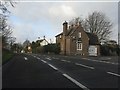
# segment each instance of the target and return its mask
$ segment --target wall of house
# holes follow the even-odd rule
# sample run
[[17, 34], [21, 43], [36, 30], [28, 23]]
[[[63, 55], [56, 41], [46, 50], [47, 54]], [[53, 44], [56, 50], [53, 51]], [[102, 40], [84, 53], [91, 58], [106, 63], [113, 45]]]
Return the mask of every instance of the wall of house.
[[61, 40], [60, 36], [57, 36], [56, 39], [56, 43], [60, 43], [61, 41]]
[[96, 45], [97, 49], [97, 56], [100, 56], [100, 45]]
[[65, 54], [65, 36], [61, 35], [61, 37], [60, 39], [60, 35], [58, 36], [56, 36], [56, 43], [59, 44], [60, 44], [60, 54]]
[[77, 50], [76, 44], [76, 40], [75, 40], [71, 38], [70, 41], [70, 50], [71, 50], [70, 54], [75, 55]]
[[[87, 35], [84, 31], [82, 27], [81, 27], [77, 28], [78, 29], [74, 32], [73, 36], [77, 37], [76, 38], [75, 42], [74, 40], [72, 44], [73, 46], [70, 48], [72, 49], [76, 49], [72, 51], [76, 53], [74, 54], [83, 55], [87, 56], [88, 54], [88, 53], [89, 39]], [[77, 41], [79, 37], [78, 38], [78, 33], [81, 32], [82, 48], [82, 50], [77, 50]], [[75, 45], [73, 45], [73, 44], [74, 44]]]
[[[79, 28], [76, 28], [75, 32], [74, 32], [70, 35], [67, 36], [66, 33], [67, 29], [66, 31], [67, 27], [67, 24], [65, 24], [67, 23], [63, 24], [63, 34], [60, 39], [60, 36], [57, 36], [56, 39], [56, 43], [60, 43], [61, 51], [62, 52], [59, 54], [63, 54], [72, 55], [70, 54], [75, 55], [81, 55], [88, 56], [89, 55], [88, 51], [89, 47], [89, 39], [86, 33], [80, 25], [79, 27], [77, 26]], [[81, 32], [81, 36], [82, 46], [82, 50], [77, 50], [77, 40], [79, 39], [78, 34], [80, 32]], [[98, 55], [100, 55], [100, 48], [98, 44], [97, 46], [98, 50], [96, 51], [98, 51]], [[76, 38], [73, 38], [74, 37]]]
[[48, 42], [44, 40], [40, 43], [41, 46], [48, 45]]
[[70, 52], [71, 49], [70, 48], [70, 38], [68, 37], [66, 37], [66, 54], [69, 55], [70, 55], [71, 50]]

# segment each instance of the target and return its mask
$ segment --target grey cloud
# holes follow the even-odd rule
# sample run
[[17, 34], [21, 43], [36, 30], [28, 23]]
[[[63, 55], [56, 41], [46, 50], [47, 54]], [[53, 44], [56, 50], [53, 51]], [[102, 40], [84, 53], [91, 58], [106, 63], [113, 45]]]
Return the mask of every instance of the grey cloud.
[[[16, 30], [14, 34], [15, 35], [20, 37], [20, 35], [24, 36], [22, 31], [28, 32], [25, 30], [29, 30], [31, 33], [32, 34], [34, 33], [35, 35], [29, 35], [29, 39], [30, 37], [32, 40], [32, 36], [34, 39], [38, 34], [39, 33], [35, 31], [35, 28], [31, 28], [32, 25], [35, 25], [35, 23], [39, 23], [39, 21], [43, 21], [44, 24], [47, 24], [44, 21], [50, 22], [48, 23], [53, 27], [52, 30], [48, 30], [57, 34], [57, 33], [61, 32], [62, 28], [62, 24], [64, 20], [70, 21], [69, 20], [75, 17], [80, 17], [84, 18], [88, 16], [89, 13], [96, 10], [96, 11], [100, 11], [106, 14], [106, 16], [110, 18], [110, 19], [114, 24], [115, 25], [119, 23], [117, 23], [118, 17], [117, 6], [117, 3], [113, 2], [75, 2], [77, 3], [73, 2], [54, 2], [36, 2], [32, 1], [34, 2], [18, 2], [15, 8], [10, 8], [10, 11], [12, 11], [12, 14], [16, 16], [22, 20], [23, 20], [23, 24], [22, 22], [18, 29], [18, 27], [14, 25]], [[46, 31], [42, 31], [41, 27], [39, 26], [38, 25], [39, 31], [40, 29], [43, 34], [46, 34], [47, 30]], [[54, 38], [55, 35], [51, 35], [54, 36], [50, 38]], [[113, 29], [118, 29], [114, 27]], [[117, 31], [113, 33], [117, 33]], [[39, 35], [40, 33], [42, 37], [42, 35], [40, 32]], [[27, 24], [29, 23], [29, 25]], [[21, 33], [20, 31], [21, 29]], [[50, 37], [49, 35], [48, 37]], [[28, 25], [28, 28], [27, 26]], [[47, 28], [47, 25], [46, 26]], [[20, 33], [22, 34], [19, 34]]]

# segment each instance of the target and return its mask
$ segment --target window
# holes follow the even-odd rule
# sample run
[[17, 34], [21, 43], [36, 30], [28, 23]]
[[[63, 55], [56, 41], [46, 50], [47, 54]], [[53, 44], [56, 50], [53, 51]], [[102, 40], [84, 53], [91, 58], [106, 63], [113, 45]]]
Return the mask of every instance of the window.
[[61, 36], [60, 34], [60, 38], [61, 40]]
[[77, 50], [82, 50], [82, 43], [79, 41], [77, 41]]
[[78, 35], [79, 38], [81, 38], [81, 32], [79, 32]]

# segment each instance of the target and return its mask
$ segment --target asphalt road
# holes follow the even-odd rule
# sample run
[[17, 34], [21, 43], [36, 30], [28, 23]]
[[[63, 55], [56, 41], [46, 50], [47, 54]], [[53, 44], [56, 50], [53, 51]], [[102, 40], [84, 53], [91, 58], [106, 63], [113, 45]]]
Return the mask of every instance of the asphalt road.
[[18, 54], [9, 62], [3, 66], [2, 71], [2, 88], [81, 88], [85, 90], [91, 90], [95, 88], [118, 88], [118, 83], [119, 85], [118, 79], [120, 78], [120, 74], [118, 72], [118, 68], [119, 64], [117, 62], [103, 61], [98, 60], [93, 58], [91, 59], [87, 58], [73, 57], [69, 56], [51, 55], [47, 55], [29, 54]]

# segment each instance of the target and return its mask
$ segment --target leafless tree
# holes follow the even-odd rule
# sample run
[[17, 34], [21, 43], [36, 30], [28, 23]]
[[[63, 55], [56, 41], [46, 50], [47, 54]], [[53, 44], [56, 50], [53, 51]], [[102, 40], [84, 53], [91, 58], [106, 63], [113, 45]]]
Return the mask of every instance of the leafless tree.
[[69, 23], [70, 26], [73, 26], [81, 24], [85, 31], [88, 32], [96, 34], [98, 37], [100, 42], [103, 41], [104, 41], [108, 40], [109, 36], [112, 31], [111, 30], [112, 26], [113, 26], [111, 22], [105, 15], [106, 14], [104, 14], [100, 12], [94, 11], [93, 13], [88, 15], [88, 18], [83, 19], [78, 17], [74, 19], [72, 19]]
[[101, 42], [102, 41], [104, 40], [105, 42], [109, 37], [109, 36], [112, 31], [111, 30], [112, 26], [113, 26], [111, 22], [105, 15], [106, 14], [104, 14], [100, 12], [94, 11], [93, 13], [88, 16], [89, 17], [85, 19], [84, 22], [82, 22], [83, 27], [85, 31], [96, 34]]
[[10, 4], [13, 8], [14, 6], [11, 0], [8, 1], [0, 1], [0, 35], [1, 33], [0, 38], [2, 37], [2, 43], [3, 47], [7, 45], [7, 43], [8, 39], [12, 39], [10, 38], [12, 31], [12, 30], [10, 26], [10, 24], [9, 26], [7, 20], [10, 12], [8, 11], [7, 6]]
[[6, 46], [7, 45], [7, 41], [11, 35], [12, 31], [11, 27], [8, 25], [7, 21], [7, 17], [2, 15], [1, 13], [0, 15], [0, 32], [2, 32], [2, 42], [3, 46]]
[[69, 21], [69, 25], [72, 26], [80, 24], [82, 22], [83, 22], [82, 18], [78, 17], [76, 18], [75, 18]]
[[8, 9], [8, 5], [9, 6], [15, 7], [15, 4], [16, 2], [12, 0], [0, 0], [0, 11], [1, 9], [2, 13], [4, 13], [4, 14], [9, 12], [10, 13]]

